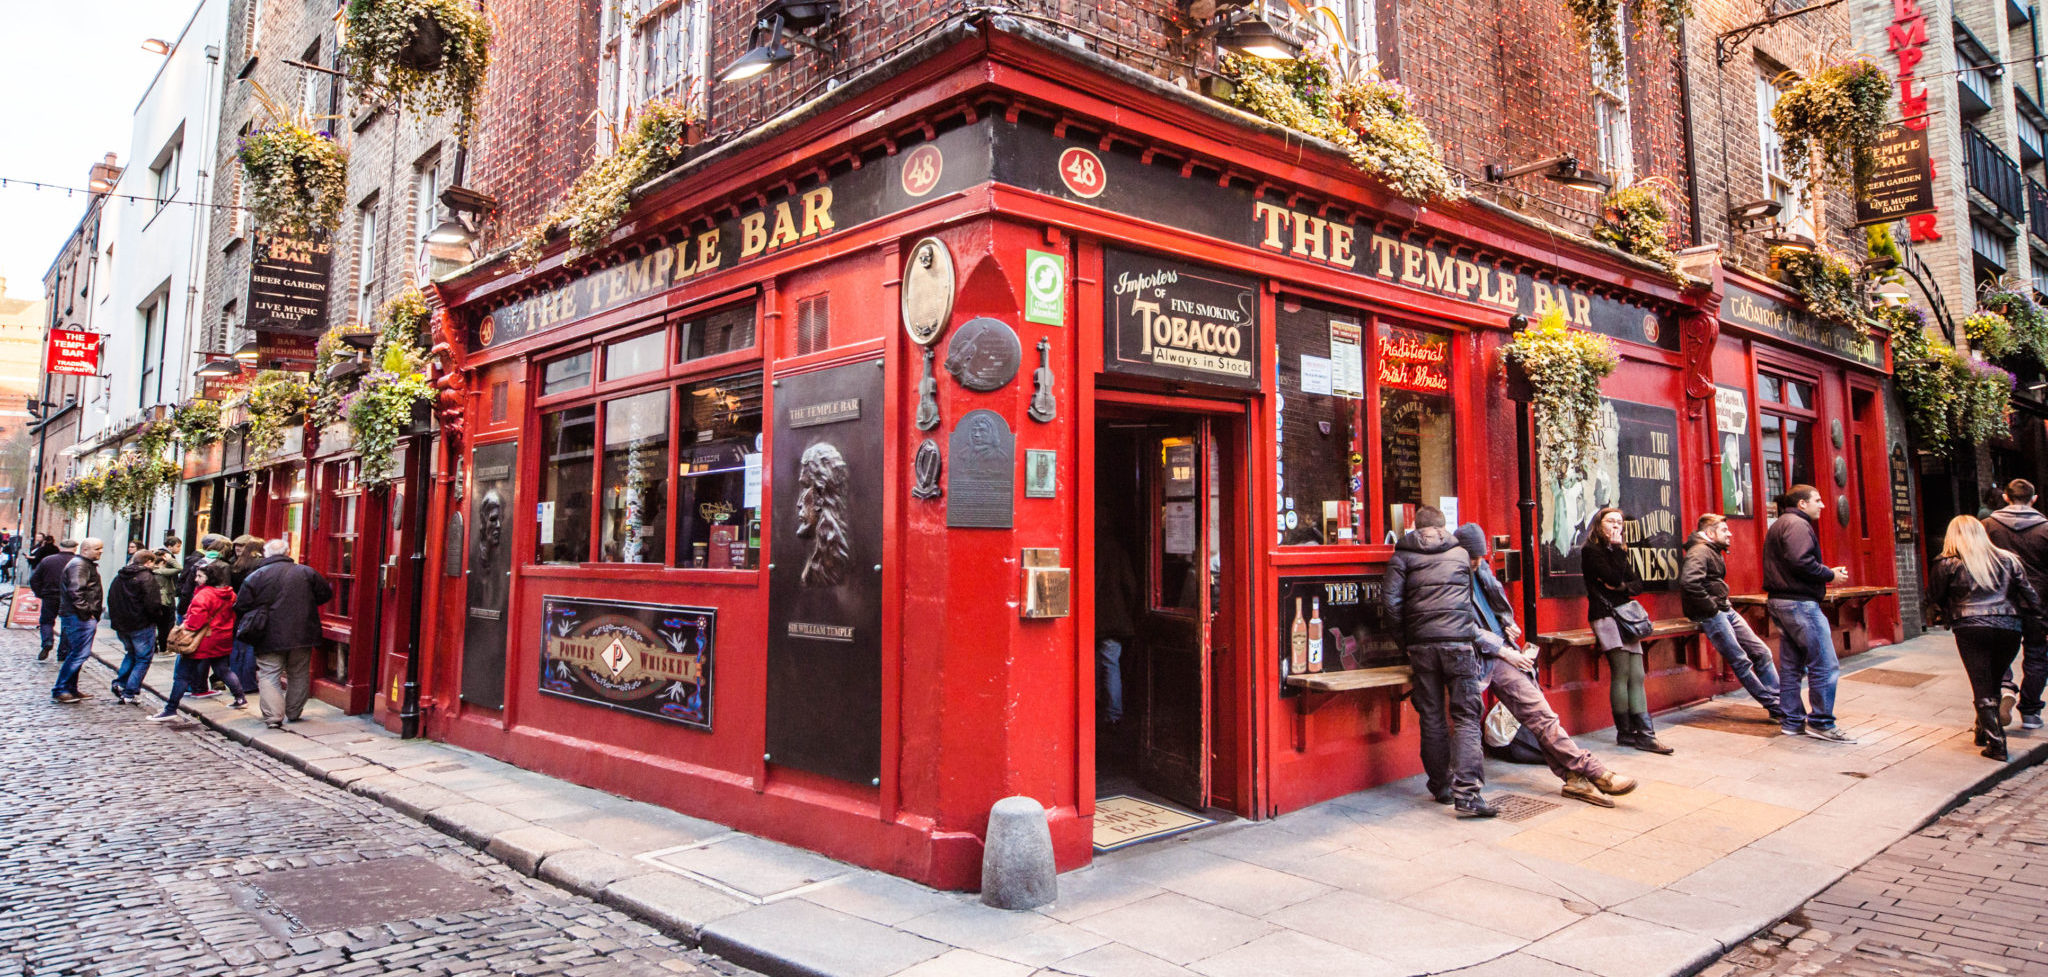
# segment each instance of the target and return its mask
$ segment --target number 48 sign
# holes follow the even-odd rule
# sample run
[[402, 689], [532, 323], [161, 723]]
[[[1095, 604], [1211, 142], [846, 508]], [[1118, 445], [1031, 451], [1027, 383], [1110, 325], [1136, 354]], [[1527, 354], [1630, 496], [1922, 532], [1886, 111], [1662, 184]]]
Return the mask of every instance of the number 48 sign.
[[1079, 147], [1065, 149], [1059, 160], [1059, 170], [1060, 176], [1067, 189], [1080, 198], [1093, 198], [1101, 194], [1106, 187], [1106, 174], [1101, 160], [1090, 150]]

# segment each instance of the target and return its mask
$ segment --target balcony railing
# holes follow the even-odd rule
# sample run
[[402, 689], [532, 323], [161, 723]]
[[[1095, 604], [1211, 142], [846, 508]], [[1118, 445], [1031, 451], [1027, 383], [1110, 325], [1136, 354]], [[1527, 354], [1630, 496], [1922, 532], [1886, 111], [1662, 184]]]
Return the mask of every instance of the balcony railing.
[[2048, 188], [2031, 177], [2025, 177], [2028, 207], [2028, 227], [2031, 234], [2045, 245], [2048, 245]]
[[2023, 100], [2021, 110], [2014, 115], [2022, 165], [2029, 165], [2042, 161], [2044, 152], [2043, 133], [2041, 127], [2027, 110]]
[[2008, 218], [2016, 222], [2024, 221], [2025, 209], [2023, 178], [2018, 165], [1986, 137], [1973, 127], [1965, 126], [1963, 131], [1969, 186], [1980, 193]]

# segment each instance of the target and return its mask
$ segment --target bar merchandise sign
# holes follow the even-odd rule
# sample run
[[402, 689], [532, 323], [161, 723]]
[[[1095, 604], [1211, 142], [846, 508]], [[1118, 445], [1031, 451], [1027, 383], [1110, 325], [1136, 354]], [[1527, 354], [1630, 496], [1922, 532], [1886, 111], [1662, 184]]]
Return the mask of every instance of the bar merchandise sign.
[[543, 693], [659, 719], [710, 732], [716, 609], [546, 596], [543, 600], [544, 630], [540, 659], [540, 689]]
[[104, 337], [96, 333], [57, 329], [51, 329], [46, 349], [45, 371], [49, 373], [79, 376], [95, 376], [99, 374], [101, 345]]

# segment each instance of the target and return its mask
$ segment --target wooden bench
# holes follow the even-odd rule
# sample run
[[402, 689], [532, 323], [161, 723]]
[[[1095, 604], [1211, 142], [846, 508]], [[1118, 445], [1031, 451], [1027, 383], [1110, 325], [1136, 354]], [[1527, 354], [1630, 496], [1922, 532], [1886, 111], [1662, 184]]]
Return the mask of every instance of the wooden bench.
[[1392, 689], [1397, 691], [1389, 705], [1388, 733], [1397, 735], [1400, 725], [1400, 701], [1413, 681], [1413, 670], [1408, 665], [1308, 673], [1286, 676], [1285, 685], [1301, 692], [1295, 698], [1294, 745], [1297, 752], [1306, 752], [1306, 716], [1328, 702], [1335, 694], [1376, 689]]
[[[1597, 640], [1589, 627], [1535, 635], [1528, 640], [1539, 649], [1538, 665], [1540, 682], [1546, 686], [1550, 684], [1555, 663], [1567, 652], [1577, 649], [1593, 650]], [[1651, 633], [1642, 640], [1646, 645], [1665, 640], [1681, 639], [1699, 633], [1698, 625], [1685, 618], [1653, 620]], [[1602, 657], [1593, 655], [1593, 676], [1597, 678]]]
[[[1897, 588], [1890, 586], [1856, 585], [1828, 589], [1820, 603], [1834, 629], [1841, 633], [1841, 645], [1837, 650], [1839, 654], [1854, 654], [1853, 640], [1842, 619], [1842, 612], [1849, 609], [1859, 613], [1870, 600], [1897, 594]], [[1730, 595], [1730, 605], [1743, 609], [1757, 609], [1757, 613], [1745, 613], [1760, 636], [1769, 638], [1773, 621], [1766, 610], [1768, 598], [1765, 594]]]

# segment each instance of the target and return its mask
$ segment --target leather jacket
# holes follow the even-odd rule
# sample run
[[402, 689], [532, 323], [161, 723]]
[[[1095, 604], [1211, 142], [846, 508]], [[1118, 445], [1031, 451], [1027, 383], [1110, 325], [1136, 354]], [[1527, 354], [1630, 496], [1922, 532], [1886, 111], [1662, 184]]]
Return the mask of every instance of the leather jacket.
[[1933, 618], [1951, 625], [1965, 624], [1969, 618], [2022, 618], [2026, 620], [2039, 620], [2042, 610], [2039, 598], [2018, 560], [2002, 556], [1997, 563], [1997, 581], [1990, 587], [1980, 585], [1971, 577], [1960, 558], [1940, 557], [1930, 569], [1927, 606]]

